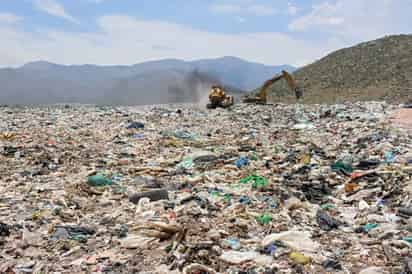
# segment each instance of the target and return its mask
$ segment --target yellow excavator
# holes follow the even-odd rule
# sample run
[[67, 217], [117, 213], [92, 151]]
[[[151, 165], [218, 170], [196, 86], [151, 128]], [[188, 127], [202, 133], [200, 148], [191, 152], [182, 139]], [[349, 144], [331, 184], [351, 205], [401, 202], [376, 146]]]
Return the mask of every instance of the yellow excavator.
[[260, 89], [259, 95], [255, 97], [249, 96], [245, 97], [243, 100], [244, 103], [248, 103], [265, 104], [267, 103], [267, 95], [269, 87], [273, 84], [281, 79], [285, 79], [288, 85], [289, 89], [293, 92], [295, 92], [296, 99], [298, 100], [303, 96], [303, 92], [302, 88], [297, 86], [293, 78], [288, 72], [283, 70], [281, 73], [270, 79], [266, 81]]
[[[247, 96], [243, 98], [243, 103], [267, 104], [268, 99], [267, 96], [268, 90], [270, 86], [281, 79], [285, 79], [287, 83], [290, 90], [295, 93], [296, 99], [299, 100], [303, 95], [303, 91], [301, 87], [297, 86], [292, 76], [288, 72], [283, 70], [281, 73], [270, 79], [266, 81], [260, 89], [259, 95], [255, 96]], [[212, 86], [209, 93], [209, 104], [207, 104], [207, 108], [212, 109], [219, 107], [226, 108], [234, 104], [234, 100], [233, 96], [228, 95], [227, 96], [222, 86]]]

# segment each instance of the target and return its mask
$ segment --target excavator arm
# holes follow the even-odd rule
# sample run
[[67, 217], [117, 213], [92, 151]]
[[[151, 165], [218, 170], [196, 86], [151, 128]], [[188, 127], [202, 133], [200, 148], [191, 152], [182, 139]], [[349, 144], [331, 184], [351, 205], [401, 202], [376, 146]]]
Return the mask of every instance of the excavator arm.
[[267, 102], [267, 94], [268, 90], [271, 85], [279, 80], [283, 77], [283, 73], [282, 75], [278, 75], [274, 77], [273, 78], [266, 81], [262, 87], [259, 94], [258, 98], [260, 98], [264, 104], [265, 103]]
[[283, 78], [285, 78], [285, 80], [286, 80], [290, 90], [293, 91], [296, 89], [296, 85], [295, 82], [292, 77], [289, 73], [283, 70], [282, 73]]
[[288, 72], [284, 71], [282, 71], [282, 75], [285, 80], [286, 80], [290, 90], [294, 92], [295, 92], [296, 99], [299, 100], [303, 95], [303, 89], [302, 91], [301, 87], [297, 86], [293, 78]]
[[282, 73], [266, 81], [260, 89], [260, 91], [257, 97], [251, 97], [253, 98], [248, 97], [243, 100], [246, 103], [255, 103], [266, 104], [267, 102], [267, 95], [269, 87], [276, 82], [283, 78], [285, 79], [287, 83], [290, 90], [294, 92], [295, 92], [296, 98], [299, 99], [302, 97], [302, 91], [296, 84], [293, 78], [288, 72], [283, 70]]

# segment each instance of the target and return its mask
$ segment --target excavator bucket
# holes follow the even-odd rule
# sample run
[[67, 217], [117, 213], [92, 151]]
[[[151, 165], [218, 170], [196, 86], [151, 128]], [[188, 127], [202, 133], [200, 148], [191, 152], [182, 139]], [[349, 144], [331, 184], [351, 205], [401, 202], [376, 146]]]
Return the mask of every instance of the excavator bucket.
[[297, 100], [301, 99], [303, 96], [303, 89], [300, 87], [296, 87], [295, 90], [295, 95]]

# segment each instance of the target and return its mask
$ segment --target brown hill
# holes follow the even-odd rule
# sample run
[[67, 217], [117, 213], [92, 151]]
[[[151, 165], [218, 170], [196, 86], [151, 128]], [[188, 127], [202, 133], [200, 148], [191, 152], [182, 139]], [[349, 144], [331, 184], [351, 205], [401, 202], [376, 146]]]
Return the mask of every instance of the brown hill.
[[[353, 101], [370, 100], [385, 100], [391, 102], [404, 102], [412, 99], [412, 35], [397, 35], [395, 36], [388, 36], [380, 39], [359, 44], [353, 47], [338, 50], [317, 61], [294, 72], [294, 77], [299, 85], [303, 86], [305, 93], [303, 103], [324, 103], [341, 102], [347, 100]], [[270, 101], [295, 102], [294, 96], [287, 88], [286, 83], [280, 82], [272, 86], [269, 93]]]

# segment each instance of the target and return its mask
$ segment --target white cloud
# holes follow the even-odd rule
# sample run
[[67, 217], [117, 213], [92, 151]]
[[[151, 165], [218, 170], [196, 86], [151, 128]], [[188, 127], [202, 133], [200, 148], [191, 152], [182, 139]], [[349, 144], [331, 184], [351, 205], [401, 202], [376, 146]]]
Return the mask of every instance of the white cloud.
[[233, 4], [226, 3], [214, 4], [210, 5], [210, 11], [214, 13], [221, 14], [241, 14], [245, 15], [264, 16], [268, 16], [276, 14], [277, 10], [271, 6], [258, 4], [253, 4], [252, 1], [240, 1], [239, 3]]
[[9, 24], [13, 24], [17, 23], [22, 20], [22, 18], [14, 14], [10, 13], [0, 13], [0, 23]]
[[34, 6], [39, 10], [54, 16], [62, 18], [73, 23], [79, 24], [79, 21], [75, 18], [66, 12], [64, 8], [61, 4], [54, 0], [34, 0]]
[[293, 16], [295, 16], [297, 14], [298, 10], [298, 9], [294, 4], [289, 2], [288, 4], [287, 11], [288, 15]]
[[240, 5], [226, 4], [214, 4], [210, 6], [210, 10], [214, 13], [233, 14], [242, 12], [242, 7], [238, 6]]
[[[379, 38], [386, 34], [410, 32], [410, 17], [409, 12], [412, 8], [412, 1], [402, 0], [335, 0], [314, 6], [306, 14], [299, 10], [299, 15], [295, 15], [289, 25], [290, 33], [269, 32], [241, 33], [236, 34], [209, 32], [163, 21], [143, 21], [127, 16], [105, 16], [98, 18], [96, 32], [69, 32], [61, 30], [37, 29], [35, 33], [23, 31], [20, 24], [13, 24], [19, 20], [11, 16], [3, 17], [6, 24], [0, 22], [0, 36], [3, 40], [0, 44], [0, 66], [17, 65], [40, 59], [63, 64], [81, 64], [85, 63], [104, 64], [129, 64], [163, 58], [179, 58], [189, 60], [201, 58], [213, 58], [228, 55], [233, 55], [253, 61], [269, 64], [279, 64], [286, 63], [294, 65], [301, 65], [323, 56], [332, 50], [355, 44], [362, 41]], [[239, 14], [236, 7], [227, 6], [219, 11], [232, 14], [234, 19], [240, 23], [248, 19], [246, 14]], [[242, 5], [253, 5], [253, 0], [242, 0]]]
[[275, 32], [259, 33], [226, 34], [203, 31], [195, 29], [182, 25], [159, 21], [143, 21], [127, 16], [105, 16], [98, 19], [99, 30], [94, 33], [73, 33], [61, 31], [40, 30], [33, 35], [15, 27], [0, 28], [0, 36], [6, 41], [0, 44], [0, 66], [17, 65], [36, 60], [45, 60], [58, 63], [69, 64], [82, 64], [86, 63], [99, 64], [131, 64], [144, 61], [165, 58], [178, 58], [188, 60], [203, 58], [214, 58], [229, 55], [236, 56], [257, 62], [268, 64], [287, 64], [300, 65], [304, 62], [318, 58], [331, 49], [329, 43], [314, 44], [310, 42], [293, 38], [287, 35]]
[[302, 31], [314, 27], [322, 26], [326, 27], [335, 26], [343, 23], [345, 18], [339, 17], [339, 4], [331, 4], [326, 2], [319, 5], [313, 7], [311, 12], [308, 14], [296, 19], [289, 24], [289, 29], [295, 31]]
[[247, 8], [249, 11], [251, 13], [257, 16], [268, 16], [273, 15], [277, 13], [276, 9], [270, 6], [260, 5], [252, 5]]
[[373, 39], [389, 34], [400, 33], [408, 33], [411, 31], [410, 26], [411, 22], [410, 15], [410, 10], [412, 10], [412, 1], [408, 0], [336, 0], [334, 1], [327, 1], [317, 5], [313, 6], [310, 12], [295, 19], [289, 25], [290, 31], [306, 32], [312, 35], [317, 34], [325, 34], [336, 39], [340, 39], [349, 43]]

